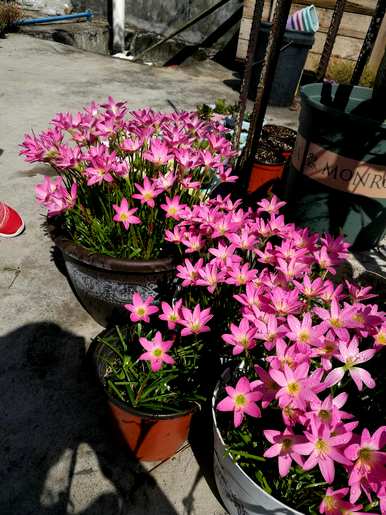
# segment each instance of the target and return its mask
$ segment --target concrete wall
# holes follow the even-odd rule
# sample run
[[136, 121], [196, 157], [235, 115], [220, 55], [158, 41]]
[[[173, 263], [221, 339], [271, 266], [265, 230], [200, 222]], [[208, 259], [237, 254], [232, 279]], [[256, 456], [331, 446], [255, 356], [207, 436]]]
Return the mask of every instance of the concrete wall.
[[49, 15], [57, 15], [69, 13], [73, 8], [71, 0], [18, 0], [18, 3], [22, 6], [28, 9], [40, 11]]
[[[160, 34], [165, 34], [170, 31], [179, 27], [212, 5], [218, 2], [218, 0], [126, 0], [126, 21], [127, 25], [149, 32]], [[217, 10], [211, 15], [194, 26], [181, 34], [180, 39], [190, 43], [196, 44], [200, 42], [230, 17], [242, 4], [242, 0], [229, 0], [229, 2]], [[106, 17], [109, 10], [109, 0], [71, 0], [75, 10], [83, 10], [89, 8], [97, 15]], [[43, 0], [47, 2], [60, 0]]]

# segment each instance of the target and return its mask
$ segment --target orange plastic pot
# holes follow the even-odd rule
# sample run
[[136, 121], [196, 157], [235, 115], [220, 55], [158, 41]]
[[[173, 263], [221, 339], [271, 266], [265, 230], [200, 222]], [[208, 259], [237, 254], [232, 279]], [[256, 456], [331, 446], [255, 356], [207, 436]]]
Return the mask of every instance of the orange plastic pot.
[[253, 165], [248, 185], [247, 191], [250, 195], [259, 189], [268, 186], [276, 180], [281, 178], [283, 174], [285, 163], [273, 164], [259, 162], [255, 162]]
[[[108, 403], [117, 428], [135, 457], [143, 461], [159, 461], [172, 457], [187, 439], [193, 413], [196, 408], [193, 404], [191, 408], [176, 413], [158, 414], [145, 413], [133, 407], [110, 396], [105, 388], [104, 379], [106, 372], [106, 358], [111, 359], [114, 355], [113, 351], [100, 340], [93, 349], [93, 360], [97, 377], [108, 398]], [[99, 336], [102, 338], [111, 334], [114, 329], [102, 331]]]
[[114, 400], [110, 400], [109, 405], [117, 425], [124, 439], [133, 453], [139, 460], [146, 461], [158, 461], [172, 457], [187, 439], [190, 427], [192, 415], [192, 411], [185, 412], [171, 415], [150, 415], [136, 410]]

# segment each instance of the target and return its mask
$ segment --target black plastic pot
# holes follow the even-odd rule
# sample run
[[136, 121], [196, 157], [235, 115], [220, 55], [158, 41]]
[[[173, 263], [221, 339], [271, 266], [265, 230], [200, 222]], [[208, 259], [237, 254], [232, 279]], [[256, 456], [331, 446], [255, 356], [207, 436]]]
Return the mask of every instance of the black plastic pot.
[[132, 301], [133, 294], [139, 292], [143, 298], [150, 295], [172, 294], [174, 287], [174, 281], [176, 262], [175, 256], [171, 256], [154, 260], [145, 261], [120, 259], [93, 253], [82, 246], [65, 237], [55, 225], [48, 224], [48, 231], [55, 244], [62, 252], [69, 280], [79, 300], [83, 306], [96, 322], [105, 327], [128, 320], [128, 314], [123, 305]]
[[348, 86], [335, 86], [325, 83], [305, 86], [301, 90], [302, 103], [298, 136], [289, 171], [286, 181], [289, 219], [302, 226], [318, 232], [329, 232], [333, 234], [344, 234], [355, 250], [367, 250], [378, 244], [385, 234], [386, 224], [386, 124], [380, 113], [382, 109], [371, 101], [372, 89]]
[[[287, 106], [291, 105], [308, 55], [309, 50], [313, 45], [315, 37], [313, 32], [307, 32], [290, 30], [286, 30], [284, 36], [283, 45], [283, 49], [280, 54], [273, 82], [269, 103], [276, 106]], [[257, 88], [259, 83], [264, 60], [267, 48], [268, 38], [272, 27], [272, 23], [262, 22], [260, 32], [259, 30], [255, 62], [256, 63], [253, 69], [249, 92], [249, 97], [255, 99]]]

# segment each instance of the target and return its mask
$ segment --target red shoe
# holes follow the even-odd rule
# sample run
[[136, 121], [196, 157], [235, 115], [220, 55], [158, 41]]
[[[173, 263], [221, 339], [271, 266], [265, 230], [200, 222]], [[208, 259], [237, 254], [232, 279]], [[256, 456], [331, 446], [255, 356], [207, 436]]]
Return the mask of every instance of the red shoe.
[[23, 231], [25, 226], [23, 220], [19, 214], [15, 210], [4, 203], [0, 202], [0, 237], [9, 238], [17, 236]]

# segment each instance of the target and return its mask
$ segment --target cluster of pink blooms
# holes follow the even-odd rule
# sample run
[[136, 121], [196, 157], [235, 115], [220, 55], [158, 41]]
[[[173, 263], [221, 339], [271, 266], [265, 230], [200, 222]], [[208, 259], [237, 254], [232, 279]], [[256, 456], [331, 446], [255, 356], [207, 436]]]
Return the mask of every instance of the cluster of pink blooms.
[[[386, 426], [381, 426], [372, 434], [366, 429], [360, 430], [355, 415], [342, 410], [349, 396], [345, 389], [352, 380], [358, 391], [375, 388], [376, 384], [367, 367], [369, 361], [385, 347], [386, 317], [375, 304], [367, 303], [373, 296], [368, 288], [362, 288], [346, 281], [336, 286], [329, 278], [347, 255], [348, 246], [341, 237], [320, 236], [286, 223], [278, 211], [283, 204], [276, 197], [259, 202], [256, 210], [242, 210], [239, 202], [220, 197], [200, 206], [194, 206], [166, 237], [170, 241], [182, 245], [187, 256], [183, 265], [178, 267], [178, 275], [186, 287], [201, 287], [225, 300], [226, 290], [237, 305], [237, 318], [222, 337], [234, 356], [240, 358], [241, 371], [248, 370], [236, 383], [225, 387], [227, 396], [218, 403], [217, 410], [233, 412], [235, 429], [242, 424], [246, 415], [265, 418], [262, 412], [271, 409], [281, 409], [283, 425], [274, 428], [268, 427], [262, 432], [270, 445], [264, 454], [266, 458], [278, 458], [279, 475], [287, 476], [293, 462], [308, 471], [318, 466], [323, 479], [330, 484], [334, 483], [336, 463], [345, 469], [347, 476], [347, 487], [335, 490], [329, 487], [320, 508], [321, 513], [336, 515], [360, 510], [363, 506], [357, 503], [362, 494], [371, 501], [373, 494], [379, 499], [382, 513], [386, 512], [386, 453], [382, 450], [386, 443]], [[235, 289], [229, 294], [229, 284]]]
[[130, 320], [135, 323], [141, 322], [146, 323], [151, 323], [150, 317], [156, 313], [160, 313], [158, 316], [159, 320], [167, 324], [168, 329], [174, 331], [172, 340], [163, 340], [163, 334], [158, 330], [152, 340], [144, 337], [139, 337], [139, 342], [146, 352], [140, 355], [139, 360], [149, 361], [153, 372], [158, 372], [164, 364], [174, 365], [175, 361], [173, 357], [168, 353], [172, 348], [176, 340], [177, 329], [182, 327], [180, 333], [181, 337], [186, 337], [192, 335], [198, 335], [210, 331], [210, 327], [206, 325], [213, 316], [209, 308], [202, 309], [198, 303], [193, 310], [184, 305], [182, 299], [177, 300], [173, 303], [162, 302], [160, 307], [153, 304], [154, 299], [151, 295], [144, 299], [137, 292], [133, 296], [132, 303], [124, 305], [130, 313]]
[[196, 198], [192, 193], [196, 192], [199, 198], [203, 190], [208, 189], [221, 182], [235, 181], [229, 162], [235, 155], [230, 142], [224, 136], [224, 127], [217, 122], [202, 121], [195, 112], [159, 113], [148, 108], [128, 113], [126, 102], [116, 102], [110, 96], [108, 102], [100, 105], [93, 102], [74, 116], [69, 113], [58, 113], [50, 123], [53, 127], [39, 134], [25, 135], [21, 152], [27, 162], [46, 162], [52, 165], [60, 176], [65, 177], [66, 187], [62, 180], [51, 181], [47, 176], [36, 189], [36, 200], [47, 208], [49, 217], [73, 208], [78, 199], [79, 206], [86, 205], [89, 209], [91, 204], [84, 199], [90, 195], [88, 188], [99, 187], [102, 196], [108, 191], [115, 201], [113, 208], [115, 212], [114, 221], [121, 223], [127, 231], [130, 225], [140, 223], [143, 218], [134, 215], [143, 205], [154, 209], [156, 202], [169, 218], [177, 220], [186, 205], [192, 205]]

